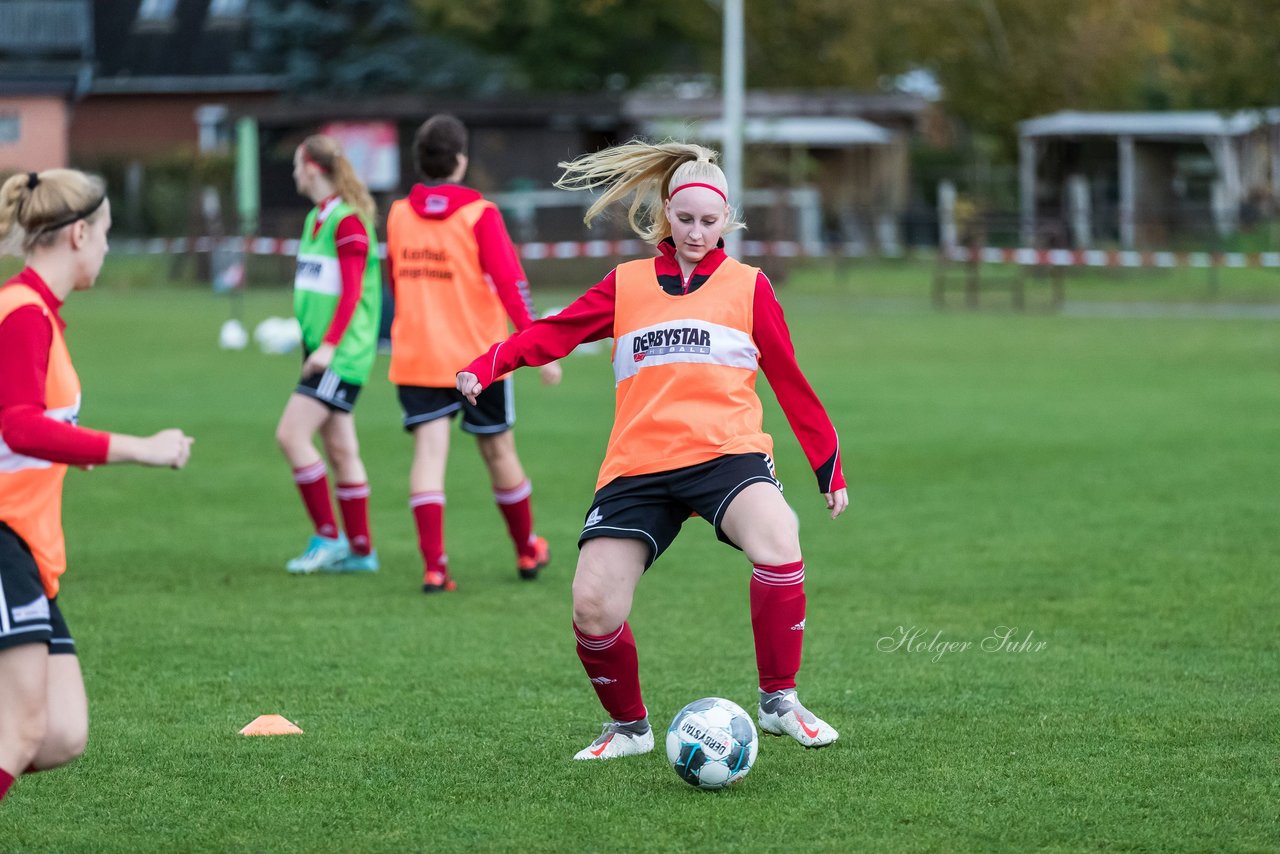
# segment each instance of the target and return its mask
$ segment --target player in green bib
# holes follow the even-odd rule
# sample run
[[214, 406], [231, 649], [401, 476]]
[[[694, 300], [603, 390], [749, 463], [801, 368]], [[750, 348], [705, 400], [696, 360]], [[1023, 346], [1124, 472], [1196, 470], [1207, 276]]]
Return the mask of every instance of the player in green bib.
[[[377, 571], [378, 562], [369, 531], [367, 474], [361, 458], [352, 410], [374, 362], [380, 323], [382, 281], [373, 222], [376, 210], [373, 200], [336, 141], [325, 135], [309, 136], [295, 151], [293, 175], [298, 192], [316, 204], [307, 216], [299, 246], [294, 291], [295, 313], [301, 327], [304, 359], [301, 378], [283, 413], [276, 434], [315, 530], [304, 552], [285, 566], [292, 573]], [[340, 531], [331, 501], [325, 456], [335, 472], [337, 498], [343, 524]], [[325, 453], [322, 458], [313, 441], [319, 433]]]

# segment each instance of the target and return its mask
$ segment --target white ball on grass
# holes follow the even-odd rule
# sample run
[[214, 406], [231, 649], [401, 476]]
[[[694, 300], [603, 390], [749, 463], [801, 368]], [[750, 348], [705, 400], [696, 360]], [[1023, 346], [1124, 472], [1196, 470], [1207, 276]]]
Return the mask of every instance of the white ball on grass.
[[235, 350], [241, 350], [246, 347], [249, 339], [248, 333], [241, 322], [236, 319], [229, 319], [221, 325], [219, 336], [219, 345], [222, 349]]

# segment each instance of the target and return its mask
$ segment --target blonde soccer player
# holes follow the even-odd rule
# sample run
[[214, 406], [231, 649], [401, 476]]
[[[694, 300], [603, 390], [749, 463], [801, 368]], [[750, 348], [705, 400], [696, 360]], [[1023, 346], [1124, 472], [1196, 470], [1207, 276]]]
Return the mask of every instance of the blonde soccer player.
[[581, 760], [608, 759], [651, 751], [655, 742], [640, 687], [636, 644], [627, 621], [639, 578], [672, 543], [684, 522], [695, 513], [711, 525], [720, 540], [744, 552], [751, 565], [750, 608], [759, 680], [759, 722], [765, 733], [788, 736], [806, 747], [824, 747], [839, 738], [836, 729], [803, 706], [795, 691], [806, 621], [805, 572], [796, 517], [784, 499], [771, 462], [772, 438], [763, 431], [761, 403], [754, 389], [758, 371], [763, 371], [806, 455], [833, 519], [849, 504], [836, 430], [798, 365], [782, 311], [765, 273], [726, 255], [721, 235], [741, 225], [730, 204], [730, 189], [712, 150], [687, 144], [631, 142], [563, 163], [562, 188], [603, 190], [585, 216], [588, 224], [612, 203], [634, 193], [629, 220], [638, 235], [658, 245], [659, 256], [621, 264], [567, 308], [496, 345], [457, 374], [457, 389], [472, 399], [503, 373], [560, 357], [584, 342], [614, 337], [615, 418], [594, 496], [579, 539], [580, 552], [573, 587], [573, 621], [578, 656], [610, 720], [597, 738], [574, 757]]
[[111, 212], [102, 179], [67, 168], [13, 175], [0, 188], [0, 243], [21, 240], [26, 266], [0, 289], [0, 482], [0, 800], [20, 774], [66, 765], [84, 752], [88, 735], [87, 699], [75, 644], [62, 612], [59, 594], [67, 562], [61, 515], [63, 481], [68, 465], [90, 467], [114, 462], [181, 469], [188, 460], [193, 440], [178, 429], [167, 429], [148, 437], [101, 432], [77, 426], [81, 400], [81, 387], [68, 348], [61, 306], [75, 292], [92, 288], [107, 254]]
[[[294, 311], [302, 329], [303, 361], [300, 380], [285, 406], [276, 431], [277, 442], [287, 460], [314, 531], [303, 553], [285, 564], [290, 573], [339, 572], [374, 572], [379, 566], [369, 527], [368, 502], [370, 491], [356, 431], [353, 410], [374, 363], [381, 315], [381, 276], [373, 221], [376, 211], [373, 200], [335, 139], [322, 134], [307, 137], [295, 150], [293, 176], [297, 191], [316, 205], [307, 215], [299, 247], [294, 287]], [[331, 499], [326, 458], [336, 478], [335, 491], [344, 526], [340, 531]], [[318, 434], [324, 449], [323, 458], [314, 445]]]

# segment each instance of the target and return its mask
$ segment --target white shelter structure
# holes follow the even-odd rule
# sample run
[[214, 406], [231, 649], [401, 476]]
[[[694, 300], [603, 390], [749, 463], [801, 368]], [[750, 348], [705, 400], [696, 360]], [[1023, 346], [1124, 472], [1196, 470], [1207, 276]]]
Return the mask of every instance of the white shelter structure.
[[[919, 96], [899, 94], [861, 94], [836, 90], [804, 92], [757, 90], [745, 92], [742, 134], [747, 164], [745, 179], [753, 186], [744, 195], [745, 204], [756, 209], [752, 217], [752, 235], [770, 237], [793, 236], [816, 251], [826, 235], [838, 233], [857, 249], [874, 245], [891, 254], [900, 248], [898, 222], [907, 205], [910, 187], [909, 142], [920, 130], [930, 103]], [[649, 138], [674, 138], [702, 142], [718, 148], [725, 145], [726, 123], [721, 103], [692, 85], [631, 92], [625, 99], [623, 113]], [[794, 212], [786, 217], [779, 216], [780, 206]]]
[[1156, 244], [1210, 222], [1220, 236], [1234, 232], [1245, 206], [1262, 204], [1273, 210], [1280, 201], [1280, 109], [1230, 113], [1207, 111], [1157, 112], [1061, 112], [1024, 121], [1019, 126], [1021, 234], [1025, 246], [1041, 243], [1048, 222], [1066, 222], [1070, 245], [1088, 247], [1099, 232], [1117, 239], [1123, 248]]

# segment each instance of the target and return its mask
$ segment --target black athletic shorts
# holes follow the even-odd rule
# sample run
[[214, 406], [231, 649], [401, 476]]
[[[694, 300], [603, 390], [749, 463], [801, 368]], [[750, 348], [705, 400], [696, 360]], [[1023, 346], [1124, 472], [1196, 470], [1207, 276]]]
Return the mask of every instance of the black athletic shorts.
[[411, 432], [418, 426], [444, 417], [453, 417], [462, 412], [462, 430], [475, 434], [498, 434], [508, 431], [515, 422], [513, 392], [513, 382], [508, 378], [495, 381], [481, 391], [474, 406], [455, 388], [445, 388], [410, 386], [398, 386], [398, 397], [403, 410], [405, 430]]
[[[294, 392], [315, 399], [333, 411], [352, 412], [363, 385], [345, 381], [329, 368], [323, 372], [301, 377]], [[304, 363], [311, 353], [304, 347], [303, 358]]]
[[722, 517], [732, 499], [746, 487], [754, 482], [768, 482], [782, 489], [775, 476], [773, 460], [762, 452], [724, 456], [707, 462], [664, 472], [616, 478], [596, 493], [579, 540], [579, 548], [588, 540], [600, 537], [642, 540], [650, 546], [650, 555], [646, 569], [671, 545], [685, 520], [695, 513], [711, 523], [721, 541], [738, 548], [721, 529]]
[[27, 544], [7, 525], [0, 523], [0, 650], [26, 644], [39, 643], [48, 645], [50, 654], [76, 654], [75, 645], [56, 600], [47, 598], [41, 582], [39, 570]]

